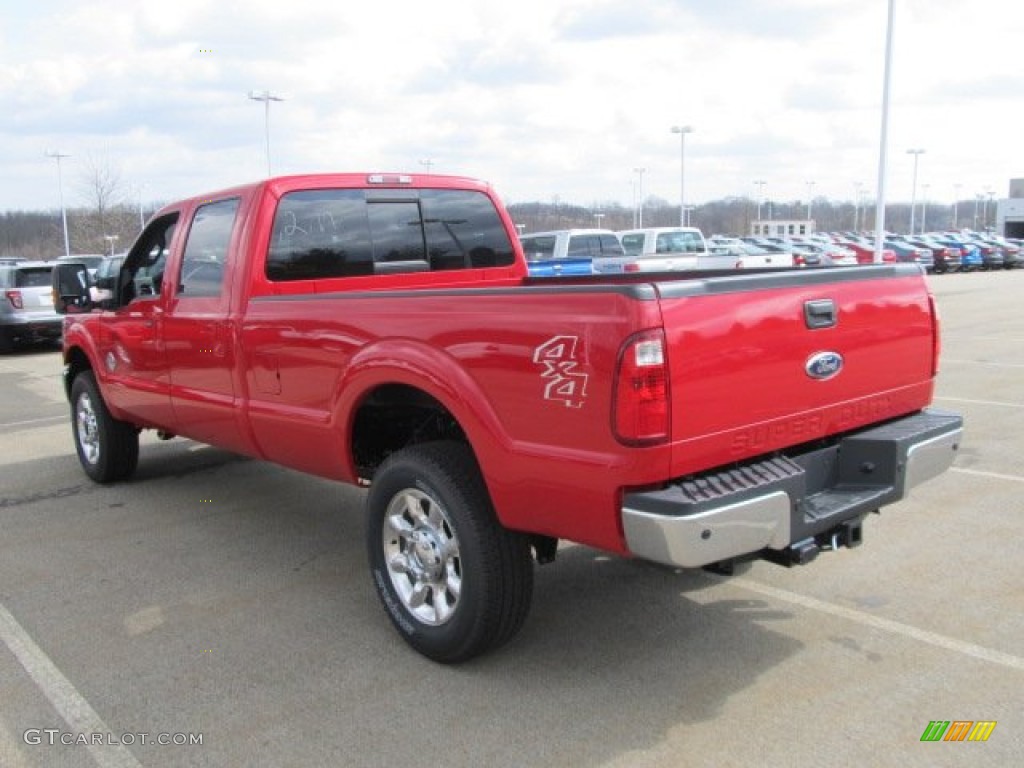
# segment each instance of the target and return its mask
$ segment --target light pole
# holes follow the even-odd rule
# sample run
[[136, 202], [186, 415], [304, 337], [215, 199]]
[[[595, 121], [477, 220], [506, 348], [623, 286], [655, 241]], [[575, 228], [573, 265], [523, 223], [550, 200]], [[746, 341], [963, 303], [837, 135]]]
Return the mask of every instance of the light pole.
[[61, 159], [71, 156], [54, 149], [54, 151], [46, 151], [45, 155], [55, 159], [57, 163], [58, 173], [59, 195], [61, 210], [65, 251], [65, 256], [70, 256], [69, 240], [67, 223], [66, 210], [63, 197], [62, 184]]
[[249, 98], [253, 100], [263, 102], [265, 107], [265, 123], [266, 153], [268, 177], [272, 175], [271, 166], [270, 141], [270, 129], [269, 125], [270, 113], [270, 102], [275, 101], [280, 102], [285, 99], [271, 94], [269, 90], [265, 90], [260, 93], [253, 91], [248, 92]]
[[978, 224], [979, 204], [983, 199], [983, 195], [979, 193], [976, 193], [975, 198], [975, 205], [973, 223], [973, 230], [978, 230]]
[[859, 230], [860, 222], [860, 204], [862, 197], [862, 182], [854, 182], [855, 194], [854, 203], [855, 207], [854, 226], [853, 228], [855, 232]]
[[599, 230], [601, 228], [602, 220], [606, 214], [598, 212], [595, 212], [593, 215], [596, 221], [596, 226]]
[[680, 226], [686, 226], [685, 200], [685, 135], [694, 131], [693, 127], [688, 125], [682, 126], [672, 126], [671, 132], [680, 134], [680, 148], [681, 152], [680, 157], [681, 166], [680, 181]]
[[926, 230], [926, 213], [927, 209], [929, 184], [923, 184], [922, 189], [923, 193], [922, 198], [922, 212], [920, 233], [923, 234]]
[[[993, 203], [994, 192], [991, 187], [985, 187], [985, 192], [988, 197], [988, 203]], [[985, 212], [982, 223], [983, 225], [983, 230], [987, 231], [989, 227], [987, 215], [987, 206], [984, 206]], [[995, 207], [993, 204], [993, 218], [995, 218]], [[994, 221], [993, 223], [993, 230], [994, 228]]]
[[761, 209], [763, 198], [763, 189], [767, 182], [764, 180], [754, 180], [754, 185], [758, 187], [757, 220], [761, 221]]
[[114, 243], [120, 238], [116, 235], [104, 235], [104, 239], [109, 243], [110, 256], [114, 256]]
[[434, 164], [435, 160], [431, 158], [420, 159], [418, 162], [426, 168], [426, 173], [430, 174], [433, 163]]
[[905, 152], [914, 156], [913, 178], [912, 187], [911, 213], [910, 222], [910, 234], [914, 234], [915, 228], [916, 193], [918, 164], [919, 156], [926, 150], [918, 148], [916, 149], [909, 149]]
[[953, 208], [953, 222], [952, 224], [954, 231], [957, 227], [957, 223], [958, 201], [960, 195], [960, 191], [962, 186], [961, 184], [954, 184], [954, 188], [955, 196]]
[[808, 190], [807, 194], [808, 198], [807, 203], [807, 220], [810, 221], [812, 216], [812, 204], [813, 188], [815, 185], [815, 181], [806, 181], [807, 188]]
[[637, 167], [632, 170], [638, 175], [637, 194], [637, 228], [643, 228], [643, 175], [647, 169], [643, 167]]
[[893, 40], [894, 0], [888, 0], [886, 35], [879, 148], [879, 160], [875, 209], [875, 243], [872, 262], [879, 264], [883, 262], [883, 239], [885, 224], [887, 151], [888, 143], [888, 124]]

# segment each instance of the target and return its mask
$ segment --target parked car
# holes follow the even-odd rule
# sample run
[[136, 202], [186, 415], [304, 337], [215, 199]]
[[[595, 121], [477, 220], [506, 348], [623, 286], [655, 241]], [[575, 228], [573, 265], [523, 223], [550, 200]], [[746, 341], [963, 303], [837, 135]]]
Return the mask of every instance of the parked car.
[[903, 237], [906, 243], [919, 247], [928, 248], [932, 252], [933, 266], [932, 271], [937, 275], [960, 270], [962, 257], [960, 249], [956, 247], [938, 242], [925, 235], [914, 237]]
[[117, 277], [121, 266], [124, 260], [125, 254], [104, 257], [103, 259], [92, 275], [94, 282], [90, 290], [92, 298], [95, 303], [113, 298], [113, 290], [105, 287], [101, 287], [96, 284], [102, 279], [113, 278]]
[[[840, 241], [840, 244], [851, 250], [855, 253], [858, 264], [870, 264], [874, 262], [875, 247], [873, 243], [865, 238], [859, 239], [855, 239], [849, 237]], [[888, 263], [897, 262], [897, 258], [896, 253], [893, 249], [884, 247], [883, 242], [882, 257], [882, 261]]]
[[618, 234], [625, 256], [619, 257], [594, 259], [594, 272], [604, 273], [624, 272], [660, 272], [694, 270], [698, 268], [698, 259], [709, 254], [701, 229], [689, 227], [657, 227], [622, 231]]
[[882, 241], [885, 247], [893, 250], [896, 254], [897, 260], [903, 262], [916, 263], [923, 267], [930, 272], [934, 270], [934, 258], [931, 249], [910, 243], [904, 240], [889, 238]]
[[81, 255], [70, 255], [60, 256], [55, 260], [59, 263], [67, 262], [85, 264], [90, 274], [94, 276], [96, 271], [107, 257], [102, 254], [85, 254]]
[[612, 230], [596, 229], [568, 229], [528, 234], [520, 236], [530, 276], [546, 276], [592, 274], [592, 261], [596, 258], [624, 256], [624, 251], [616, 235]]
[[771, 244], [763, 245], [746, 241], [740, 238], [731, 238], [720, 236], [714, 236], [708, 240], [709, 256], [699, 259], [699, 268], [743, 268], [804, 266], [797, 263], [792, 250], [782, 247], [777, 247]]
[[54, 310], [51, 285], [53, 262], [33, 261], [21, 261], [5, 259], [0, 265], [0, 352], [11, 352], [16, 344], [40, 341], [60, 341], [62, 329], [62, 318]]

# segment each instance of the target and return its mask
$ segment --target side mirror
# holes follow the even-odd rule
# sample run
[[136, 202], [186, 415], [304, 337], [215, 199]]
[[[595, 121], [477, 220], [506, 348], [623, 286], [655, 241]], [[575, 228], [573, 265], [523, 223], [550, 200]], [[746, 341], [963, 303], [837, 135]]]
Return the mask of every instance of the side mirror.
[[52, 286], [54, 309], [59, 314], [77, 314], [87, 312], [92, 309], [93, 303], [91, 298], [90, 289], [92, 281], [87, 268], [85, 264], [68, 262], [55, 264], [52, 274]]

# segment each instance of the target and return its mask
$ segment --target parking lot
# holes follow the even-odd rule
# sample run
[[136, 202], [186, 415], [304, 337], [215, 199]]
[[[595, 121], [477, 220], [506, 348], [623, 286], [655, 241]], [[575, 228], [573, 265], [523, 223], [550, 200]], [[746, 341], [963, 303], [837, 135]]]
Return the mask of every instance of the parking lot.
[[[1024, 271], [929, 276], [943, 321], [943, 361], [935, 406], [963, 413], [967, 432], [954, 469], [866, 522], [863, 547], [823, 555], [809, 567], [789, 569], [759, 562], [729, 578], [620, 560], [580, 546], [563, 547], [555, 564], [538, 569], [532, 612], [523, 631], [503, 650], [463, 666], [445, 667], [426, 661], [403, 644], [380, 608], [366, 569], [361, 512], [363, 492], [182, 440], [163, 442], [144, 434], [139, 471], [132, 482], [101, 488], [85, 478], [74, 455], [56, 350], [36, 348], [0, 358], [0, 766], [490, 766], [1005, 766], [1021, 764], [1024, 743]], [[921, 742], [923, 731], [933, 721], [996, 721], [987, 742]]]

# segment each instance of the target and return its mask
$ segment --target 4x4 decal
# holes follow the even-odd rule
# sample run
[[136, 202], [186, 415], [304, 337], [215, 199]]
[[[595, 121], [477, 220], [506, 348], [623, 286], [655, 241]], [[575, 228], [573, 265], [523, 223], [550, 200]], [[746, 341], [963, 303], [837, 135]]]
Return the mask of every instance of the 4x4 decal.
[[585, 402], [588, 374], [578, 371], [577, 346], [579, 341], [577, 336], [558, 335], [552, 338], [537, 347], [534, 352], [533, 362], [544, 367], [540, 377], [546, 381], [544, 399], [563, 402], [567, 408], [581, 408]]

